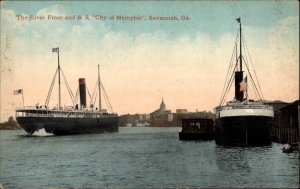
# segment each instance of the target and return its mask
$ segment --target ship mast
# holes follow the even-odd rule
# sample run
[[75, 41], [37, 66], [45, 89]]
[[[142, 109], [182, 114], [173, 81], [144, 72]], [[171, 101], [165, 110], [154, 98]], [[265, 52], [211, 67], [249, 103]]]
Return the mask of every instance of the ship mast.
[[241, 89], [240, 84], [243, 80], [242, 62], [242, 37], [241, 30], [242, 32], [241, 27], [241, 22], [240, 18], [235, 19], [239, 22], [240, 28], [239, 30], [240, 34], [240, 53], [239, 57], [240, 63], [240, 67], [239, 71], [235, 71], [235, 99], [239, 101], [242, 101], [244, 96], [244, 92], [239, 89]]
[[242, 36], [241, 21], [239, 17], [237, 20], [239, 22], [240, 26], [240, 71], [242, 71]]
[[[262, 103], [262, 93], [253, 65], [252, 66], [256, 79], [259, 88], [257, 88], [256, 84], [249, 69], [247, 57], [245, 60], [243, 57], [242, 52], [243, 54], [242, 50], [244, 47], [244, 55], [250, 57], [250, 62], [252, 65], [252, 61], [248, 50], [247, 45], [242, 35], [242, 33], [241, 18], [236, 19], [239, 24], [239, 26], [236, 37], [234, 50], [233, 50], [231, 62], [229, 67], [224, 86], [220, 101], [220, 107], [225, 101], [228, 93], [233, 82], [235, 87], [234, 93], [235, 91], [235, 95], [234, 100], [242, 102], [243, 100], [247, 101], [249, 96], [248, 89], [248, 83], [247, 78], [252, 79], [249, 81], [252, 81], [252, 85], [254, 88], [254, 92], [257, 98], [259, 98]], [[234, 53], [235, 53], [235, 63], [233, 68], [233, 65], [232, 65]], [[233, 74], [229, 77], [228, 72], [229, 74], [231, 70], [233, 70]], [[244, 64], [245, 74], [245, 78], [243, 77], [244, 73], [243, 68], [243, 62]], [[240, 48], [238, 53], [238, 39]]]
[[61, 107], [61, 87], [60, 74], [60, 70], [59, 55], [59, 47], [58, 49], [58, 75], [59, 89], [59, 110]]
[[100, 72], [100, 67], [98, 63], [98, 83], [99, 97], [99, 111], [101, 111], [101, 87]]
[[59, 55], [59, 47], [55, 48], [54, 49], [53, 47], [52, 52], [57, 52], [58, 54], [58, 80], [59, 94], [59, 102], [58, 107], [59, 105], [58, 109], [62, 108], [61, 107], [61, 87], [60, 74], [60, 70]]

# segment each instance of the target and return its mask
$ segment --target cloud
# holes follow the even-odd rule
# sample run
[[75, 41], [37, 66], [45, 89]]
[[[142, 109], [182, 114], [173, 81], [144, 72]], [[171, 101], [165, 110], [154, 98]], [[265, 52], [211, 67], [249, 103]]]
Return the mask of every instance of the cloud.
[[66, 14], [66, 10], [64, 6], [59, 4], [57, 4], [53, 5], [54, 6], [44, 8], [38, 11], [36, 15], [41, 16], [45, 16], [47, 18], [48, 15], [57, 16], [65, 16]]
[[[17, 16], [16, 16], [14, 11], [12, 10], [5, 9], [1, 9], [1, 34], [2, 32], [7, 34], [11, 33], [15, 33], [20, 34], [20, 32], [25, 32], [29, 25], [29, 22], [25, 21], [18, 21]], [[22, 14], [22, 16], [27, 16], [29, 15]]]

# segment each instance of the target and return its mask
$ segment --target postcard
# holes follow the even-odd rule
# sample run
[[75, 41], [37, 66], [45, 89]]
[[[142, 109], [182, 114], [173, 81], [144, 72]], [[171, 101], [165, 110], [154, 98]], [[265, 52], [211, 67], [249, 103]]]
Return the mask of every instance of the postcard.
[[[224, 187], [299, 187], [299, 151], [295, 150], [288, 156], [280, 150], [285, 142], [296, 148], [299, 135], [299, 1], [61, 1], [1, 1], [1, 30], [0, 120], [2, 128], [13, 129], [13, 123], [19, 130], [0, 130], [1, 145], [0, 188], [111, 188]], [[225, 147], [227, 143], [238, 143], [237, 147]], [[268, 147], [248, 147], [258, 143]]]

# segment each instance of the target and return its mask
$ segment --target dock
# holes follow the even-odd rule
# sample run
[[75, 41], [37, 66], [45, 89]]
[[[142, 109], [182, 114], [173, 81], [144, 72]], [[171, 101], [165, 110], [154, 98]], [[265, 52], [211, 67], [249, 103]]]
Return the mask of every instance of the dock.
[[277, 142], [285, 144], [285, 143], [294, 144], [295, 144], [299, 142], [299, 119], [300, 105], [299, 100], [297, 100], [284, 106], [276, 109], [274, 108], [275, 113], [272, 130], [272, 138], [273, 142]]

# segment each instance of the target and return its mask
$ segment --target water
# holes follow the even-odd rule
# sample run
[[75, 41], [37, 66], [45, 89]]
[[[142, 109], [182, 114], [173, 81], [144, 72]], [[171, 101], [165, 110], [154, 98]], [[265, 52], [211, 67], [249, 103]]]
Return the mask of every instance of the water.
[[106, 187], [139, 188], [178, 187], [251, 187], [278, 188], [299, 187], [298, 153], [285, 154], [281, 152], [282, 145], [273, 143], [271, 147], [235, 148], [227, 148], [216, 146], [215, 141], [199, 142], [178, 141], [178, 132], [181, 128], [147, 128], [120, 128], [119, 133], [64, 136], [50, 136], [42, 134], [38, 136], [27, 136], [24, 131], [0, 131], [0, 182], [4, 188], [102, 188]]

